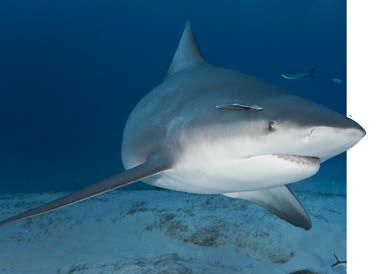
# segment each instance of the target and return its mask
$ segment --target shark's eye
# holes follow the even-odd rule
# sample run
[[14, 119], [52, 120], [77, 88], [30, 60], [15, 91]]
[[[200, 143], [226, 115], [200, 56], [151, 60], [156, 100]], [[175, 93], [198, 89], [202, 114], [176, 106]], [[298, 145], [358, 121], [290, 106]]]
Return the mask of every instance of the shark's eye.
[[268, 131], [272, 132], [276, 130], [276, 121], [272, 120], [268, 122]]

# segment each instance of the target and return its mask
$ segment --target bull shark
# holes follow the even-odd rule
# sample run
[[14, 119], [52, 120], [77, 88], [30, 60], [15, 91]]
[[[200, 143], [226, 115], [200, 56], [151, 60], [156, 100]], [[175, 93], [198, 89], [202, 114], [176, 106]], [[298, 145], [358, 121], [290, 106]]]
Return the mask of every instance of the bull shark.
[[305, 210], [286, 185], [302, 180], [317, 173], [322, 162], [351, 148], [365, 135], [364, 129], [353, 120], [318, 104], [306, 100], [277, 87], [236, 71], [213, 66], [204, 60], [197, 45], [189, 21], [186, 26], [164, 81], [147, 94], [136, 106], [128, 118], [124, 131], [121, 153], [125, 171], [66, 196], [1, 221], [0, 225], [42, 214], [82, 201], [140, 180], [155, 186], [171, 190], [200, 194], [220, 194], [233, 198], [246, 200], [259, 204], [289, 223], [307, 230], [311, 228], [311, 220]]

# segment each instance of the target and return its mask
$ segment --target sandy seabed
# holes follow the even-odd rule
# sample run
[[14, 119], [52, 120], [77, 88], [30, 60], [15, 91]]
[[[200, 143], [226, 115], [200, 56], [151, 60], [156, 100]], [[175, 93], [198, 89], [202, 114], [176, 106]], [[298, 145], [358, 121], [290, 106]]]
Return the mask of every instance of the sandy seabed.
[[[194, 195], [170, 191], [153, 190], [141, 191], [115, 191], [81, 203], [41, 216], [0, 227], [0, 273], [9, 274], [33, 273], [38, 274], [109, 273], [264, 273], [270, 274], [281, 273], [309, 274], [314, 273], [346, 273], [345, 266], [330, 267], [335, 261], [333, 253], [345, 260], [346, 250], [346, 201], [344, 196], [297, 193], [298, 197], [311, 216], [313, 227], [308, 231], [292, 226], [274, 216], [264, 209], [250, 202], [228, 198], [220, 195]], [[33, 194], [0, 195], [0, 217], [4, 218], [61, 196], [64, 193], [37, 193]]]

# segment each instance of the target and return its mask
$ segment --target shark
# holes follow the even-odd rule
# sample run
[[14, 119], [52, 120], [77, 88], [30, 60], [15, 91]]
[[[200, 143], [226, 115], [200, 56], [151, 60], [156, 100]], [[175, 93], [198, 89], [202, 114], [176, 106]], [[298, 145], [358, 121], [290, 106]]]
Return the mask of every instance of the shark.
[[289, 189], [288, 184], [300, 181], [316, 174], [323, 162], [349, 149], [361, 140], [367, 132], [356, 122], [334, 111], [251, 76], [236, 71], [215, 66], [205, 61], [196, 42], [190, 23], [187, 22], [175, 54], [163, 81], [138, 102], [128, 119], [124, 131], [121, 151], [122, 159], [125, 171], [62, 197], [27, 211], [0, 221], [1, 225], [46, 213], [140, 181], [165, 189], [198, 194], [218, 194], [237, 199], [247, 200], [262, 206], [278, 217], [295, 226], [308, 230], [312, 227], [310, 217], [299, 201]]

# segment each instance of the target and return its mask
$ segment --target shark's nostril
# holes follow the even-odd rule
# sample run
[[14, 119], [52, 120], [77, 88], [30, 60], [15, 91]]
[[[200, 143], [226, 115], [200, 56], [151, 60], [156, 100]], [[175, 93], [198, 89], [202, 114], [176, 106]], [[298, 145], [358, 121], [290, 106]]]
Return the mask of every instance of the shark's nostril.
[[313, 133], [314, 135], [315, 128], [311, 128], [309, 135], [308, 134], [308, 138], [310, 141], [313, 137]]

